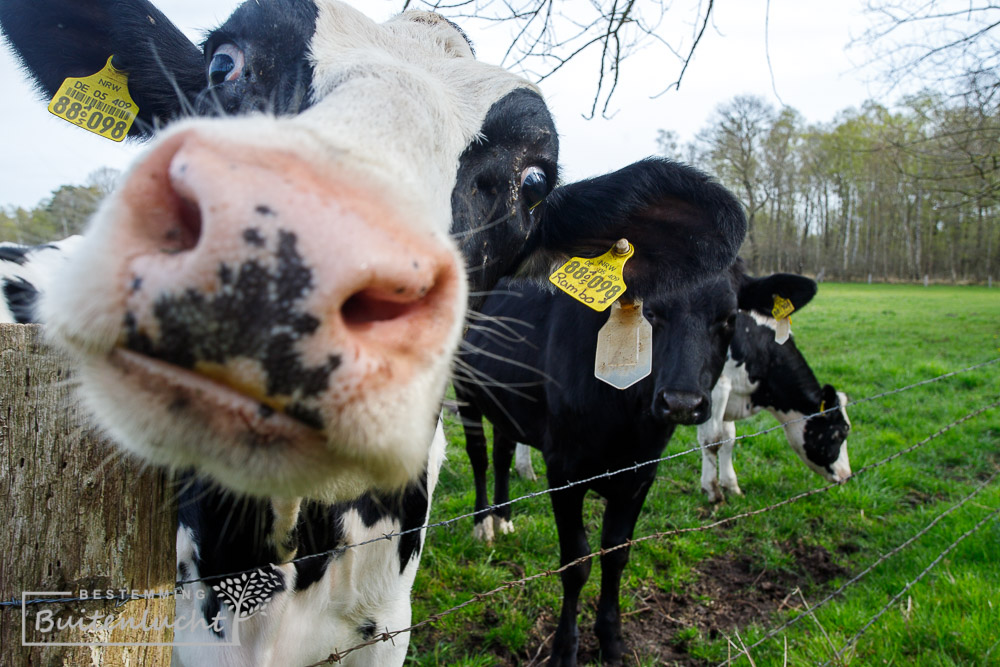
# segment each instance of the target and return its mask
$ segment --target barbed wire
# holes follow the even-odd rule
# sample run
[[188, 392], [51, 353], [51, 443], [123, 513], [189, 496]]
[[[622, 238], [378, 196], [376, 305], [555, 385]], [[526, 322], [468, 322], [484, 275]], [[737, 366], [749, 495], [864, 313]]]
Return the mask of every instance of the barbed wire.
[[703, 525], [661, 531], [642, 537], [627, 540], [621, 544], [601, 549], [580, 557], [557, 568], [548, 569], [528, 576], [506, 582], [490, 590], [476, 594], [467, 600], [441, 612], [432, 615], [403, 629], [380, 633], [365, 641], [342, 651], [337, 651], [323, 660], [305, 666], [316, 667], [340, 662], [352, 653], [372, 645], [391, 640], [398, 636], [432, 624], [465, 608], [511, 589], [523, 587], [530, 583], [555, 575], [599, 557], [646, 542], [683, 534], [708, 531], [736, 521], [770, 512], [811, 496], [820, 494], [848, 483], [860, 476], [889, 463], [913, 451], [989, 410], [1000, 406], [1000, 399], [971, 412], [945, 426], [923, 439], [876, 462], [863, 467], [843, 482], [830, 484], [800, 493], [768, 506], [734, 515]]
[[[995, 481], [999, 473], [995, 473], [977, 487], [968, 495], [939, 514], [923, 528], [902, 543], [882, 555], [872, 563], [823, 599], [813, 605], [808, 613], [802, 613], [792, 618], [772, 629], [760, 639], [746, 648], [746, 656], [752, 650], [803, 619], [813, 615], [816, 611], [841, 595], [849, 588], [857, 583], [884, 562], [910, 546], [933, 528], [943, 519], [963, 506], [979, 494]], [[733, 663], [733, 659], [727, 659], [716, 667], [727, 667]], [[745, 653], [741, 653], [734, 660], [738, 660]]]
[[[532, 492], [507, 501], [443, 520], [396, 532], [387, 533], [378, 537], [347, 545], [323, 552], [299, 557], [290, 561], [292, 563], [334, 555], [338, 556], [351, 549], [362, 547], [374, 543], [408, 535], [419, 531], [446, 527], [467, 519], [490, 513], [505, 507], [616, 476], [623, 473], [635, 471], [647, 466], [658, 464], [715, 446], [761, 436], [783, 428], [787, 425], [807, 420], [816, 416], [839, 410], [841, 405], [795, 419], [755, 432], [700, 445], [655, 459], [567, 483], [563, 485]], [[966, 368], [950, 372], [902, 387], [852, 401], [843, 407], [847, 407], [873, 401], [985, 367], [1000, 362], [1000, 358], [995, 358]], [[187, 580], [178, 582], [179, 586], [216, 578], [216, 576], [199, 579]], [[256, 570], [249, 570], [220, 575], [219, 577], [237, 576]]]
[[952, 551], [963, 541], [983, 527], [986, 523], [1000, 515], [1000, 508], [996, 508], [958, 538], [926, 566], [916, 578], [906, 583], [902, 589], [853, 636], [837, 651], [831, 659], [823, 663], [821, 667], [825, 667], [842, 655], [851, 646], [889, 609], [911, 588], [920, 581]]
[[[758, 437], [783, 428], [787, 425], [806, 421], [814, 417], [852, 406], [874, 401], [999, 363], [999, 357], [901, 387], [851, 401], [845, 405], [832, 407], [755, 432], [700, 445], [661, 457], [565, 484], [529, 493], [507, 501], [447, 519], [395, 532], [385, 533], [377, 537], [315, 553], [296, 557], [281, 565], [301, 563], [319, 558], [338, 557], [350, 550], [408, 535], [421, 531], [446, 527], [458, 522], [523, 502], [641, 469], [646, 466], [655, 465], [708, 448]], [[184, 586], [254, 573], [272, 568], [275, 564], [267, 564], [262, 566], [232, 572], [176, 581], [174, 591], [164, 593], [171, 596]], [[118, 601], [120, 605], [130, 601], [160, 597], [165, 594], [158, 593], [154, 595], [122, 596], [111, 596], [100, 599]], [[23, 602], [12, 598], [9, 602], [0, 599], [0, 609], [20, 606]], [[60, 602], [74, 602], [93, 601], [87, 598], [61, 598]]]

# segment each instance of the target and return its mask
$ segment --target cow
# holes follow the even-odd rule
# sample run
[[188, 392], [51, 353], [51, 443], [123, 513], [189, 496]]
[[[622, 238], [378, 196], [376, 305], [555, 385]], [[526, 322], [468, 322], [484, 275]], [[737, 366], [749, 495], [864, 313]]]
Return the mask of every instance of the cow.
[[[780, 343], [776, 340], [778, 323], [771, 314], [751, 311], [738, 313], [735, 331], [723, 371], [712, 393], [712, 416], [697, 428], [697, 437], [702, 449], [701, 487], [711, 503], [724, 501], [724, 491], [742, 496], [732, 461], [732, 454], [735, 443], [735, 422], [747, 418], [765, 409], [781, 422], [789, 445], [807, 466], [829, 482], [840, 484], [852, 475], [846, 443], [851, 424], [846, 411], [847, 396], [829, 384], [821, 386], [791, 336]], [[811, 293], [801, 306], [813, 298]], [[813, 282], [812, 294], [817, 290]]]
[[[712, 416], [696, 428], [703, 457], [701, 487], [711, 503], [724, 501], [723, 489], [742, 496], [732, 462], [732, 453], [736, 442], [735, 423], [766, 409], [782, 423], [789, 444], [807, 466], [829, 482], [840, 483], [852, 476], [846, 442], [851, 425], [846, 409], [848, 397], [828, 384], [821, 386], [791, 336], [784, 344], [776, 341], [777, 320], [767, 314], [749, 311], [738, 313], [735, 331], [726, 363], [711, 396]], [[495, 515], [493, 523], [477, 521], [475, 535], [478, 539], [492, 541], [494, 525], [504, 534], [514, 529], [507, 517]], [[514, 453], [514, 470], [530, 481], [536, 478], [527, 445], [517, 443]], [[508, 477], [502, 472], [496, 476], [496, 484], [508, 485]]]
[[[409, 594], [423, 545], [425, 521], [444, 450], [438, 415], [466, 317], [503, 274], [541, 275], [570, 255], [597, 256], [625, 236], [636, 248], [623, 273], [632, 294], [641, 299], [665, 284], [681, 287], [731, 264], [746, 229], [744, 214], [720, 186], [708, 200], [694, 201], [676, 185], [677, 164], [645, 160], [581, 184], [557, 184], [558, 137], [538, 87], [519, 76], [477, 60], [465, 33], [434, 12], [409, 11], [380, 24], [335, 0], [248, 0], [197, 46], [147, 0], [0, 0], [0, 28], [42, 94], [65, 113], [107, 109], [85, 93], [80, 107], [58, 91], [65, 80], [105, 72], [124, 73], [138, 113], [133, 126], [108, 125], [107, 131], [152, 141], [90, 221], [83, 239], [41, 297], [37, 312], [49, 339], [75, 359], [80, 396], [95, 420], [123, 450], [180, 474], [177, 578], [199, 594], [178, 598], [178, 613], [203, 617], [206, 625], [176, 635], [178, 642], [221, 645], [177, 647], [175, 658], [180, 665], [278, 665], [310, 663], [410, 622]], [[212, 587], [227, 573], [249, 569], [268, 587], [266, 612], [240, 620]], [[349, 654], [342, 664], [399, 665], [406, 653], [406, 634]], [[369, 537], [408, 532], [361, 548], [333, 551]]]
[[[550, 496], [559, 537], [561, 567], [590, 552], [582, 516], [583, 496], [591, 489], [606, 499], [600, 546], [610, 550], [631, 539], [642, 505], [656, 474], [657, 462], [678, 424], [699, 424], [712, 413], [711, 393], [727, 359], [727, 352], [737, 320], [737, 307], [769, 313], [775, 293], [799, 306], [809, 295], [809, 280], [789, 273], [751, 279], [739, 263], [726, 272], [684, 289], [664, 290], [641, 301], [641, 310], [652, 327], [652, 373], [622, 390], [594, 378], [598, 332], [610, 317], [583, 307], [565, 295], [524, 282], [501, 283], [504, 289], [485, 301], [480, 325], [467, 332], [454, 385], [476, 483], [476, 538], [491, 540], [496, 532], [510, 533], [509, 470], [516, 440], [540, 449], [545, 460]], [[602, 578], [595, 627], [603, 662], [619, 665], [625, 650], [619, 604], [620, 579], [628, 558], [627, 547], [601, 555]], [[577, 610], [580, 592], [589, 575], [590, 561], [562, 571], [563, 603], [550, 654], [549, 665], [575, 665], [578, 641]], [[487, 452], [481, 417], [493, 423], [496, 508], [490, 509], [486, 491]], [[697, 200], [705, 183], [690, 179], [690, 198]]]
[[0, 301], [0, 322], [9, 323], [31, 323], [35, 321], [35, 308], [39, 293], [46, 290], [49, 281], [60, 265], [80, 242], [83, 238], [77, 235], [54, 242], [32, 246], [8, 242], [0, 243], [0, 287], [3, 297]]

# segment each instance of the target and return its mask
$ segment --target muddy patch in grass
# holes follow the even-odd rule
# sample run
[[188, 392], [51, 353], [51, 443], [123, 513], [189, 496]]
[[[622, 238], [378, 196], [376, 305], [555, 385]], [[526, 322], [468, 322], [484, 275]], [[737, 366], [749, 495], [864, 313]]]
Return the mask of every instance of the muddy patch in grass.
[[[636, 664], [636, 658], [648, 664], [691, 666], [709, 664], [688, 654], [687, 643], [699, 635], [713, 639], [759, 621], [765, 621], [774, 613], [783, 609], [801, 607], [801, 600], [795, 590], [800, 587], [807, 595], [830, 580], [847, 574], [847, 570], [836, 564], [830, 552], [820, 546], [799, 543], [780, 545], [783, 551], [792, 556], [794, 563], [789, 570], [767, 570], [748, 556], [723, 557], [706, 560], [697, 567], [698, 579], [682, 591], [670, 592], [654, 589], [640, 590], [642, 606], [630, 612], [624, 620], [623, 627], [630, 656], [626, 656], [625, 665]], [[591, 627], [581, 624], [580, 664], [599, 663], [597, 642]], [[593, 618], [593, 611], [585, 616]]]

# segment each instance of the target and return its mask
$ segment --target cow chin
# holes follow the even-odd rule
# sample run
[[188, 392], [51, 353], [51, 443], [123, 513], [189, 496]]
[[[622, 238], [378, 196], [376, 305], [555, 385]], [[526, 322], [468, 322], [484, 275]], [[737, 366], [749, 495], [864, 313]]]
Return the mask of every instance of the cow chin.
[[111, 355], [86, 361], [79, 369], [80, 396], [95, 420], [120, 447], [147, 462], [175, 469], [192, 468], [224, 487], [249, 496], [307, 497], [329, 503], [353, 499], [367, 490], [397, 491], [421, 475], [427, 465], [427, 444], [431, 442], [439, 403], [434, 399], [444, 394], [447, 367], [415, 377], [407, 386], [387, 388], [363, 402], [332, 412], [321, 431], [279, 412], [262, 415], [260, 402], [197, 374], [128, 351], [116, 350]]

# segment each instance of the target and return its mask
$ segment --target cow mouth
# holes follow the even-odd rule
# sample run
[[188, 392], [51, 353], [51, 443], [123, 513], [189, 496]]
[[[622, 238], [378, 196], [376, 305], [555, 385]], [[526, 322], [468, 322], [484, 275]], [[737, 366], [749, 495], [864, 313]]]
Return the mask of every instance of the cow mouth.
[[314, 441], [320, 447], [326, 440], [314, 419], [299, 417], [287, 407], [272, 399], [256, 397], [231, 385], [205, 375], [123, 348], [116, 348], [109, 357], [109, 363], [126, 381], [138, 391], [152, 396], [155, 404], [163, 406], [169, 414], [179, 417], [187, 416], [200, 419], [219, 431], [242, 432], [256, 445], [270, 445]]

